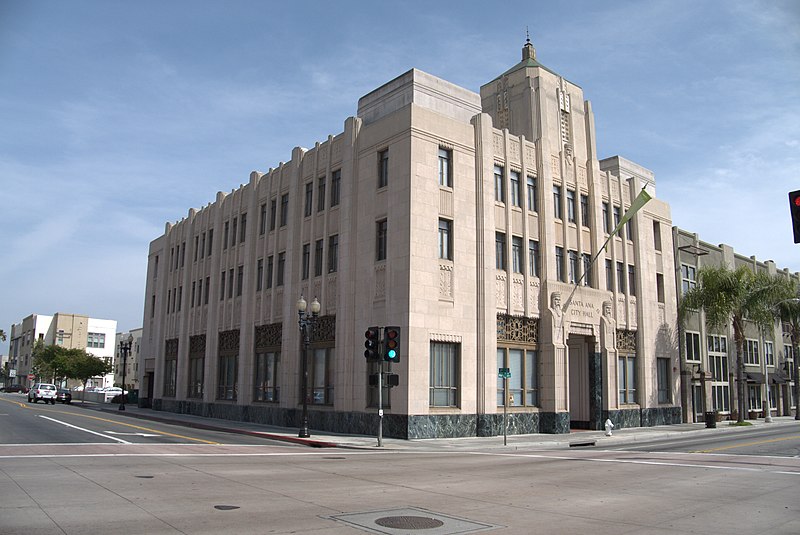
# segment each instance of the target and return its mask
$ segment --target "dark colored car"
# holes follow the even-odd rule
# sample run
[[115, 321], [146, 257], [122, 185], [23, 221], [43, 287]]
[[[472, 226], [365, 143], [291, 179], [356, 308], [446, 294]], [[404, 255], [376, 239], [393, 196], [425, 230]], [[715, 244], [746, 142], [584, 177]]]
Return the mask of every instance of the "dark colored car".
[[62, 403], [70, 403], [72, 399], [72, 395], [69, 389], [58, 389], [56, 397], [57, 400]]
[[5, 387], [1, 390], [4, 392], [11, 393], [17, 393], [19, 392], [24, 393], [28, 393], [28, 388], [22, 385], [12, 385], [10, 386]]

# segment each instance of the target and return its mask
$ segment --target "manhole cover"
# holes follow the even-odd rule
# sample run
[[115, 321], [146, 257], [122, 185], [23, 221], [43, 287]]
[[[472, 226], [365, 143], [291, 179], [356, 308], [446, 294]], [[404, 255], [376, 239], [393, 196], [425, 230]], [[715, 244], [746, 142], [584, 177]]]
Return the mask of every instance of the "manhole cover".
[[415, 516], [391, 516], [376, 519], [375, 523], [383, 527], [395, 529], [406, 529], [417, 530], [438, 528], [445, 524], [441, 521], [435, 518]]

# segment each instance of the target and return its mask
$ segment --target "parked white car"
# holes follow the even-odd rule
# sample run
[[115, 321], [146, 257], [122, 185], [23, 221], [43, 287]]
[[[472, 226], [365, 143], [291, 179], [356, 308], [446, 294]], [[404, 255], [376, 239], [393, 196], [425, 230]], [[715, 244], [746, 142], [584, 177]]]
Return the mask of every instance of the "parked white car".
[[33, 385], [28, 393], [28, 402], [35, 403], [42, 399], [45, 403], [50, 402], [51, 404], [55, 404], [57, 395], [57, 387], [53, 384], [41, 383], [37, 383]]

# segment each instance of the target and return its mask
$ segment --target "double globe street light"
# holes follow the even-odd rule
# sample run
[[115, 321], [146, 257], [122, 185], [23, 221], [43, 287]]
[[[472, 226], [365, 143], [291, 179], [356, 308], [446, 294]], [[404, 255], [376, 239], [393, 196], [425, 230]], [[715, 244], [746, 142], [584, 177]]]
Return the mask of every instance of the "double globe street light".
[[126, 380], [127, 358], [131, 351], [133, 340], [133, 335], [129, 333], [127, 339], [120, 341], [120, 353], [123, 359], [122, 372], [122, 392], [120, 398], [120, 403], [119, 410], [124, 411], [125, 409], [126, 385]]
[[310, 343], [310, 337], [319, 314], [321, 306], [316, 296], [310, 304], [310, 316], [306, 311], [309, 305], [301, 294], [301, 298], [297, 301], [298, 321], [302, 338], [303, 347], [302, 358], [302, 421], [298, 436], [301, 438], [310, 438], [308, 422], [308, 351]]

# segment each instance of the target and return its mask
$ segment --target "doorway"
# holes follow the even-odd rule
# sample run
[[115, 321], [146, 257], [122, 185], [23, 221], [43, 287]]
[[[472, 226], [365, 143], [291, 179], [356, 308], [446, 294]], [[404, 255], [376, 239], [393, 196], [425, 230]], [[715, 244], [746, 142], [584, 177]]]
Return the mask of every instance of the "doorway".
[[570, 427], [574, 429], [601, 429], [602, 421], [602, 381], [601, 356], [589, 350], [594, 347], [594, 338], [590, 336], [578, 335], [570, 335], [567, 345], [569, 360], [569, 367], [568, 371]]

